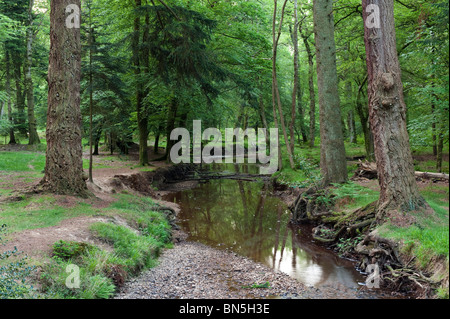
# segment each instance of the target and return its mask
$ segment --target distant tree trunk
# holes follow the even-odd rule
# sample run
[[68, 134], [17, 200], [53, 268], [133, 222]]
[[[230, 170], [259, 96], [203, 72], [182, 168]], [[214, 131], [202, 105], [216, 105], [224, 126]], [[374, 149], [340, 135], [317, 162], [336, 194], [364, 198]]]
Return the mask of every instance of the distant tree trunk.
[[357, 143], [357, 136], [355, 119], [354, 110], [354, 106], [352, 102], [353, 94], [353, 89], [352, 84], [350, 80], [347, 80], [345, 84], [347, 96], [347, 103], [349, 106], [349, 110], [347, 114], [347, 123], [349, 131], [349, 139], [350, 143]]
[[[294, 80], [292, 93], [291, 120], [289, 125], [290, 137], [290, 147], [292, 154], [294, 154], [295, 142], [295, 132], [294, 128], [295, 126], [297, 103], [301, 106], [301, 101], [297, 101], [299, 89], [300, 82], [299, 81], [299, 58], [298, 35], [298, 4], [297, 0], [294, 0], [294, 25], [293, 30], [291, 27], [291, 36], [294, 48]], [[300, 114], [301, 117], [300, 120], [303, 125], [303, 119], [302, 114]]]
[[33, 14], [32, 10], [34, 5], [34, 0], [30, 0], [29, 3], [28, 19], [27, 38], [26, 66], [25, 81], [25, 87], [27, 99], [27, 114], [28, 118], [29, 144], [30, 145], [40, 144], [40, 140], [39, 136], [37, 132], [37, 124], [34, 109], [34, 100], [33, 83], [31, 74], [32, 60], [33, 37], [34, 38], [32, 27], [33, 23]]
[[436, 168], [439, 173], [442, 173], [443, 150], [444, 134], [444, 125], [441, 120], [439, 124], [439, 128], [437, 136], [436, 159]]
[[89, 37], [88, 41], [89, 49], [89, 182], [93, 184], [93, 77], [92, 62], [93, 56], [92, 52], [94, 39], [93, 38], [93, 31], [91, 11], [91, 1], [88, 5], [89, 7]]
[[[292, 152], [287, 134], [281, 102], [281, 100], [278, 86], [277, 73], [277, 52], [278, 44], [281, 33], [285, 9], [287, 2], [287, 0], [284, 1], [281, 12], [281, 16], [278, 27], [278, 31], [276, 30], [277, 6], [277, 0], [274, 0], [273, 27], [273, 40], [272, 73], [272, 92], [273, 98], [274, 120], [276, 124], [276, 128], [278, 129], [278, 120], [276, 114], [276, 110], [278, 105], [278, 112], [280, 117], [280, 121], [288, 154], [291, 168], [294, 169], [295, 165]], [[279, 147], [279, 171], [282, 167], [281, 147]]]
[[88, 192], [83, 172], [82, 151], [82, 133], [81, 128], [82, 122], [80, 106], [81, 53], [80, 29], [76, 27], [72, 28], [66, 27], [66, 8], [70, 5], [81, 6], [81, 0], [64, 0], [56, 1], [52, 0], [51, 4], [50, 21], [50, 48], [48, 78], [48, 98], [47, 129], [46, 133], [47, 143], [45, 174], [41, 184], [42, 189], [58, 194], [70, 195], [87, 196]]
[[336, 50], [334, 36], [333, 0], [314, 0], [313, 6], [314, 16], [314, 29], [316, 46], [317, 71], [320, 114], [321, 158], [320, 166], [323, 178], [322, 184], [325, 186], [331, 183], [341, 183], [346, 182], [348, 178], [345, 149], [343, 135], [342, 121], [338, 88], [338, 82], [336, 62]]
[[25, 97], [23, 88], [22, 83], [22, 57], [15, 57], [13, 65], [14, 63], [15, 72], [14, 72], [16, 87], [16, 100], [17, 114], [16, 123], [18, 126], [18, 130], [21, 135], [28, 138], [28, 134], [26, 126], [25, 105]]
[[11, 76], [10, 65], [10, 55], [8, 50], [6, 50], [5, 59], [6, 60], [5, 67], [6, 74], [5, 76], [6, 78], [5, 89], [7, 96], [8, 100], [7, 101], [7, 107], [8, 119], [11, 126], [10, 130], [9, 131], [9, 144], [16, 144], [15, 136], [14, 131], [14, 123], [12, 113], [11, 92], [11, 86], [10, 82]]
[[314, 83], [314, 56], [309, 43], [309, 35], [304, 31], [305, 27], [301, 25], [301, 36], [303, 40], [307, 54], [308, 58], [308, 75], [309, 97], [310, 121], [309, 145], [312, 149], [315, 145], [315, 120], [316, 122], [315, 116], [315, 112], [316, 112], [315, 108], [316, 102]]
[[167, 141], [166, 142], [166, 149], [165, 158], [168, 162], [170, 159], [170, 151], [175, 142], [175, 141], [171, 140], [170, 137], [172, 131], [174, 130], [178, 107], [178, 103], [176, 99], [173, 99], [170, 104], [169, 107], [169, 112], [167, 121], [166, 132]]
[[356, 111], [360, 120], [363, 132], [365, 144], [366, 155], [366, 159], [370, 162], [374, 162], [375, 160], [374, 148], [373, 135], [370, 127], [368, 110], [368, 106], [364, 105], [362, 101], [363, 89], [367, 80], [367, 76], [359, 87], [355, 105], [356, 105]]
[[158, 154], [159, 148], [160, 131], [158, 129], [158, 131], [155, 137], [154, 147], [153, 154]]
[[349, 110], [347, 116], [347, 120], [349, 131], [349, 139], [350, 143], [357, 143], [356, 125], [354, 115], [353, 110]]
[[265, 130], [266, 130], [265, 133], [266, 144], [269, 145], [270, 141], [269, 136], [269, 129], [266, 117], [264, 103], [262, 93], [259, 98], [259, 110], [261, 121]]
[[433, 155], [436, 156], [437, 156], [437, 147], [436, 128], [436, 119], [434, 118], [435, 114], [435, 107], [433, 99], [431, 101], [431, 112], [433, 117], [432, 128], [432, 139]]
[[[368, 74], [368, 90], [370, 123], [374, 138], [375, 153], [379, 183], [381, 189], [377, 216], [378, 220], [382, 219], [387, 211], [399, 210], [404, 211], [414, 210], [424, 205], [424, 201], [419, 193], [414, 173], [414, 169], [406, 123], [406, 106], [404, 101], [402, 81], [396, 46], [393, 0], [363, 0], [363, 17], [365, 24], [365, 39]], [[366, 22], [373, 17], [366, 11], [369, 4], [375, 4], [380, 11], [378, 16], [380, 20], [379, 26], [372, 27]]]
[[[139, 159], [140, 165], [145, 166], [149, 164], [148, 153], [148, 118], [143, 103], [143, 88], [141, 76], [140, 49], [139, 50], [140, 38], [141, 20], [139, 12], [136, 12], [134, 22], [134, 32], [132, 38], [133, 63], [136, 85], [136, 107], [139, 136]], [[140, 8], [142, 4], [141, 0], [135, 0], [136, 9]]]

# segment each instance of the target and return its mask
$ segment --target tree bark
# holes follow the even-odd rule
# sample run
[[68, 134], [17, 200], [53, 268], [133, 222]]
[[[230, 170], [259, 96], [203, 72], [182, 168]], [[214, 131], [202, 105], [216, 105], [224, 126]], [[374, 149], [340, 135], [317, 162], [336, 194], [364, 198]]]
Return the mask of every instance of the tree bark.
[[270, 145], [269, 130], [265, 112], [264, 101], [262, 93], [261, 94], [259, 98], [259, 110], [261, 121], [265, 130], [265, 136], [266, 144], [269, 145]]
[[342, 121], [338, 88], [338, 82], [336, 62], [336, 50], [334, 36], [333, 0], [314, 0], [313, 8], [314, 14], [314, 28], [316, 47], [317, 72], [319, 97], [320, 117], [321, 157], [320, 165], [323, 178], [322, 183], [325, 186], [331, 183], [341, 183], [346, 182], [348, 178], [345, 149], [343, 136]]
[[[148, 156], [148, 118], [144, 108], [143, 101], [143, 88], [141, 76], [140, 49], [139, 51], [141, 20], [139, 13], [137, 11], [134, 21], [134, 31], [132, 39], [133, 62], [136, 85], [136, 106], [138, 126], [139, 136], [139, 159], [140, 165], [144, 166], [148, 165], [149, 161]], [[142, 5], [142, 0], [135, 0], [135, 5], [137, 9]]]
[[314, 81], [314, 56], [308, 39], [310, 35], [307, 35], [307, 31], [305, 26], [301, 25], [300, 28], [301, 33], [300, 33], [304, 43], [308, 58], [308, 76], [309, 98], [309, 104], [310, 124], [309, 141], [309, 145], [312, 149], [315, 145], [315, 136], [316, 124], [315, 126], [316, 116], [315, 118], [316, 109]]
[[93, 183], [93, 72], [92, 68], [93, 52], [92, 53], [93, 47], [93, 32], [94, 32], [92, 24], [91, 5], [90, 1], [88, 5], [89, 7], [89, 36], [88, 40], [89, 52], [89, 172], [88, 176], [90, 183]]
[[168, 162], [170, 159], [170, 151], [172, 147], [175, 143], [175, 141], [171, 140], [170, 137], [172, 131], [174, 130], [178, 108], [178, 103], [175, 97], [171, 102], [169, 106], [169, 112], [167, 121], [166, 132], [166, 136], [167, 138], [166, 143], [166, 147], [165, 158]]
[[[273, 45], [272, 68], [272, 92], [273, 98], [274, 120], [276, 124], [276, 128], [278, 129], [278, 122], [276, 114], [276, 110], [278, 105], [278, 112], [280, 117], [280, 121], [283, 133], [288, 154], [291, 168], [294, 169], [295, 167], [293, 156], [289, 141], [287, 134], [284, 118], [279, 91], [278, 85], [276, 65], [277, 65], [277, 51], [279, 39], [281, 34], [281, 30], [284, 16], [285, 9], [287, 2], [287, 0], [284, 1], [281, 12], [281, 16], [280, 21], [278, 27], [278, 32], [276, 29], [277, 5], [277, 0], [274, 0], [273, 27]], [[279, 171], [282, 167], [281, 149], [279, 146]]]
[[[299, 89], [300, 82], [299, 81], [299, 58], [298, 35], [298, 4], [297, 0], [294, 0], [294, 26], [292, 30], [291, 35], [292, 40], [294, 49], [294, 80], [292, 93], [291, 120], [289, 125], [290, 135], [290, 145], [291, 153], [294, 154], [295, 142], [295, 133], [294, 129], [296, 117], [296, 113], [297, 103], [301, 106], [301, 101], [297, 101]], [[303, 122], [303, 118], [300, 118], [300, 121]], [[302, 116], [302, 114], [299, 115]]]
[[444, 125], [442, 122], [442, 118], [439, 124], [439, 128], [437, 137], [436, 158], [436, 168], [439, 173], [442, 173], [443, 152], [444, 132]]
[[[402, 81], [396, 46], [395, 29], [393, 7], [393, 0], [363, 0], [363, 16], [365, 27], [365, 39], [368, 76], [369, 118], [374, 139], [375, 154], [380, 186], [380, 196], [378, 208], [377, 219], [381, 220], [384, 216], [385, 212], [393, 210], [409, 211], [414, 210], [424, 205], [424, 201], [419, 193], [414, 174], [414, 169], [406, 123], [406, 106], [404, 101]], [[366, 12], [368, 4], [375, 4], [380, 11], [379, 17], [380, 21], [379, 27], [371, 27], [367, 22], [370, 18], [370, 13]]]
[[29, 137], [28, 136], [25, 113], [25, 97], [23, 88], [22, 84], [22, 58], [19, 56], [14, 59], [14, 66], [15, 72], [14, 72], [16, 87], [16, 102], [17, 112], [16, 123], [18, 126], [18, 130], [21, 135], [25, 137]]
[[29, 132], [29, 145], [40, 144], [40, 140], [39, 136], [37, 132], [37, 123], [34, 110], [34, 101], [33, 82], [31, 74], [32, 60], [32, 55], [33, 41], [34, 37], [32, 28], [33, 22], [33, 12], [34, 0], [30, 0], [29, 3], [28, 19], [27, 38], [26, 66], [25, 81], [25, 86], [27, 101], [28, 130]]
[[88, 192], [84, 177], [82, 157], [82, 133], [81, 128], [82, 122], [80, 106], [81, 53], [80, 29], [76, 27], [70, 29], [66, 25], [66, 7], [73, 5], [81, 7], [81, 0], [61, 0], [59, 1], [51, 1], [50, 24], [50, 48], [48, 78], [48, 104], [46, 137], [47, 141], [46, 163], [44, 177], [40, 184], [43, 190], [49, 191], [57, 194], [87, 196]]
[[16, 144], [15, 136], [14, 131], [14, 125], [12, 113], [11, 92], [11, 86], [10, 81], [11, 77], [10, 66], [10, 55], [8, 50], [6, 50], [5, 55], [5, 69], [6, 73], [5, 78], [6, 76], [5, 89], [8, 98], [7, 103], [7, 107], [8, 119], [11, 126], [10, 130], [9, 131], [9, 144]]

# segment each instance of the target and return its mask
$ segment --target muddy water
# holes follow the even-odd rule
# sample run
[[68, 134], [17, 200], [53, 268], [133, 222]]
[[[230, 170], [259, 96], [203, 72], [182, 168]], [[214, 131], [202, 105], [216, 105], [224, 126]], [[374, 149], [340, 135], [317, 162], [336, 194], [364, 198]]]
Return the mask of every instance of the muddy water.
[[[165, 200], [175, 202], [180, 206], [179, 224], [189, 235], [188, 240], [200, 242], [216, 248], [228, 249], [290, 275], [308, 286], [332, 285], [338, 282], [350, 288], [357, 288], [365, 279], [355, 268], [355, 264], [348, 260], [340, 258], [331, 251], [314, 243], [310, 235], [311, 231], [310, 226], [294, 227], [289, 226], [290, 214], [286, 206], [279, 198], [271, 196], [268, 184], [262, 181], [242, 181], [221, 179], [205, 182], [195, 188], [168, 195]], [[231, 174], [238, 172], [252, 174], [258, 174], [258, 167], [248, 165], [216, 165], [208, 168], [212, 170], [227, 171]]]

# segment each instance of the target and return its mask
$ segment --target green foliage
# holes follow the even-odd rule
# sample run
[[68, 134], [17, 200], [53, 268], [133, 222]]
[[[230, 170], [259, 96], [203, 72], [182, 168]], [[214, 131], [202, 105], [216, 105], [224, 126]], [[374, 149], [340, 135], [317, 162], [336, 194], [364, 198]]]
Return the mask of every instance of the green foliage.
[[375, 201], [379, 199], [379, 192], [371, 189], [367, 187], [360, 186], [360, 185], [352, 181], [342, 184], [334, 184], [333, 186], [332, 193], [336, 201], [341, 200], [348, 200], [344, 207], [340, 207], [340, 209], [352, 210], [352, 209], [360, 207], [364, 207]]
[[271, 287], [270, 282], [266, 281], [268, 282], [261, 283], [259, 284], [255, 283], [251, 285], [248, 285], [242, 287], [245, 289], [270, 289]]
[[[15, 246], [14, 249], [9, 251], [0, 251], [0, 299], [6, 299], [29, 298], [34, 288], [26, 281], [36, 268], [27, 264], [27, 257], [20, 257], [20, 253]], [[7, 231], [6, 225], [2, 225], [0, 228], [0, 247], [6, 243], [3, 238]]]
[[81, 242], [65, 241], [61, 240], [54, 244], [52, 249], [53, 255], [59, 258], [66, 260], [78, 257], [86, 252], [86, 250], [90, 250], [94, 249], [92, 246], [86, 243]]
[[360, 243], [364, 236], [360, 235], [359, 236], [348, 238], [340, 238], [338, 243], [336, 245], [337, 250], [340, 255], [345, 255], [345, 254], [350, 252], [355, 248], [358, 243]]

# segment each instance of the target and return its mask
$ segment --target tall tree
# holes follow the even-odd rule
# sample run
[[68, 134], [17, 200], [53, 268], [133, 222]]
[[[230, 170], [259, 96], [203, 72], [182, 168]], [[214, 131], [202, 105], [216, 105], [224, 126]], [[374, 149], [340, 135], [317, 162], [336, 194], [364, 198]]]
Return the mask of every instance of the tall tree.
[[32, 55], [34, 35], [33, 32], [33, 12], [34, 0], [29, 0], [28, 17], [27, 40], [26, 56], [25, 67], [26, 72], [25, 75], [25, 88], [27, 100], [28, 129], [29, 137], [29, 145], [39, 144], [40, 140], [39, 136], [37, 132], [37, 125], [36, 118], [34, 110], [34, 97], [33, 82], [31, 74], [32, 62]]
[[300, 32], [306, 51], [308, 58], [308, 77], [309, 99], [309, 106], [310, 122], [309, 145], [312, 149], [315, 145], [316, 117], [316, 102], [314, 82], [314, 54], [309, 41], [311, 34], [303, 22], [304, 18], [303, 17], [299, 26]]
[[141, 14], [142, 0], [135, 0], [135, 15], [133, 27], [132, 44], [132, 61], [134, 69], [136, 90], [136, 107], [139, 137], [139, 163], [143, 166], [148, 165], [149, 162], [147, 149], [148, 145], [148, 118], [147, 118], [143, 101], [144, 97], [144, 91], [141, 76], [141, 59], [140, 48], [141, 40], [140, 42], [141, 28]]
[[[83, 172], [82, 153], [82, 143], [80, 97], [81, 55], [80, 26], [79, 28], [81, 0], [52, 0], [50, 16], [50, 47], [48, 77], [48, 96], [47, 129], [46, 133], [47, 143], [45, 174], [40, 186], [44, 190], [59, 194], [86, 196], [88, 192]], [[67, 16], [65, 8], [72, 8], [72, 13]]]
[[13, 121], [11, 99], [11, 87], [10, 80], [11, 76], [10, 67], [10, 57], [9, 52], [10, 51], [6, 50], [5, 58], [5, 62], [6, 81], [5, 87], [7, 98], [7, 106], [8, 118], [11, 128], [10, 126], [9, 133], [9, 144], [16, 144]]
[[365, 39], [368, 76], [368, 91], [370, 122], [373, 135], [379, 182], [381, 190], [379, 202], [377, 218], [381, 219], [387, 211], [394, 210], [408, 211], [416, 209], [423, 205], [424, 201], [419, 193], [415, 178], [413, 161], [411, 153], [406, 123], [406, 105], [404, 99], [400, 67], [397, 55], [393, 0], [363, 0], [363, 17], [365, 24]]
[[[288, 154], [291, 168], [294, 169], [295, 167], [292, 150], [288, 139], [286, 127], [281, 103], [281, 99], [278, 85], [277, 70], [277, 62], [278, 44], [280, 39], [285, 10], [287, 4], [287, 0], [284, 1], [281, 11], [281, 15], [279, 23], [278, 28], [276, 27], [277, 15], [277, 0], [274, 0], [274, 8], [272, 24], [273, 28], [272, 29], [273, 49], [272, 54], [272, 86], [273, 112], [275, 124], [276, 128], [278, 128], [277, 109], [278, 105], [278, 112], [280, 117], [280, 121]], [[281, 151], [279, 147], [279, 169], [282, 169]]]
[[320, 115], [321, 160], [320, 165], [323, 178], [323, 185], [325, 186], [331, 183], [342, 183], [347, 181], [348, 177], [343, 133], [341, 111], [338, 88], [338, 82], [336, 62], [336, 49], [334, 37], [333, 0], [314, 0], [313, 6], [314, 24], [314, 28], [316, 47], [317, 72]]
[[294, 0], [294, 26], [291, 30], [291, 36], [294, 48], [294, 80], [292, 94], [291, 116], [291, 120], [289, 125], [290, 135], [290, 144], [291, 152], [294, 153], [295, 141], [294, 132], [294, 128], [295, 124], [297, 103], [298, 103], [300, 112], [299, 112], [301, 132], [305, 138], [304, 130], [304, 126], [303, 111], [301, 105], [300, 93], [301, 91], [299, 77], [299, 57], [298, 34], [298, 28], [299, 24], [298, 17], [298, 4], [297, 0]]

